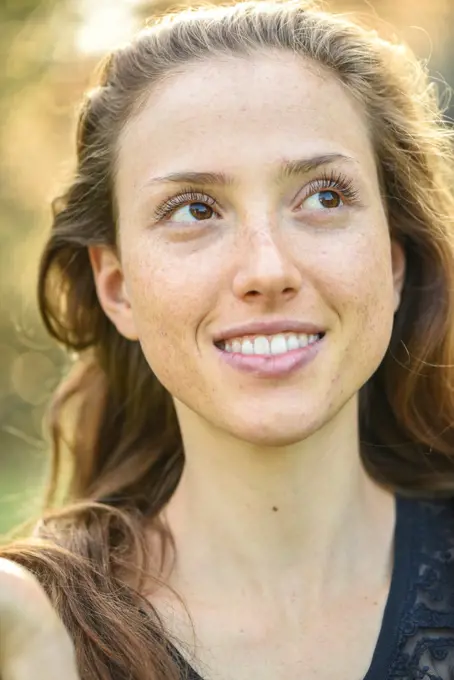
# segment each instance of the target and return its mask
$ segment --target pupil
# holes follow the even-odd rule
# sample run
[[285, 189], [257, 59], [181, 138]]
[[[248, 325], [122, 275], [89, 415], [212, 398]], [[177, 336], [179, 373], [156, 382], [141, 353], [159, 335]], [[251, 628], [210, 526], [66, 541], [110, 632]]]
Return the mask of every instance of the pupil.
[[320, 202], [324, 208], [335, 208], [340, 206], [341, 200], [339, 195], [329, 190], [320, 192]]
[[192, 203], [189, 207], [191, 215], [196, 218], [201, 220], [205, 219], [209, 219], [212, 215], [212, 208], [202, 203]]

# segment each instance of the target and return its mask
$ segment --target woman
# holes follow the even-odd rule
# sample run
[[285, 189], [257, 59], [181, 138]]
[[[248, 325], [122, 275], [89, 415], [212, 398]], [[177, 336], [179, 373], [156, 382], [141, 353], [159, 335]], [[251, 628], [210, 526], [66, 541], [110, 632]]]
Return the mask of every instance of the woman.
[[[55, 396], [50, 414], [55, 452], [50, 504], [60, 477], [60, 449], [65, 443], [74, 455], [74, 468], [64, 509], [49, 509], [30, 539], [4, 548], [3, 592], [24, 640], [27, 602], [40, 600], [34, 612], [57, 611], [74, 645], [79, 676], [84, 680], [216, 679], [441, 680], [454, 677], [454, 524], [453, 239], [454, 200], [451, 140], [423, 68], [408, 51], [343, 18], [297, 2], [245, 4], [180, 12], [160, 19], [105, 61], [97, 87], [87, 95], [79, 120], [76, 175], [54, 207], [54, 224], [41, 261], [39, 303], [49, 333], [78, 355], [74, 368]], [[61, 662], [73, 673], [71, 653], [53, 643], [45, 676]], [[19, 668], [38, 668], [31, 651], [19, 645], [3, 659], [27, 658]]]

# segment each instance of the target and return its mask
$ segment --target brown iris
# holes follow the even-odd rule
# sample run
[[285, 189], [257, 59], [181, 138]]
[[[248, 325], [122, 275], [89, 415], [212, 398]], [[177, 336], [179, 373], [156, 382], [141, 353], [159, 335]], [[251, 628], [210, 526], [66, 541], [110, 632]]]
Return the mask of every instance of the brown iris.
[[196, 202], [189, 205], [189, 210], [191, 215], [195, 218], [201, 220], [210, 219], [213, 214], [213, 209], [205, 204], [200, 202]]
[[319, 202], [324, 208], [331, 209], [340, 207], [342, 204], [341, 196], [337, 193], [329, 190], [319, 191]]

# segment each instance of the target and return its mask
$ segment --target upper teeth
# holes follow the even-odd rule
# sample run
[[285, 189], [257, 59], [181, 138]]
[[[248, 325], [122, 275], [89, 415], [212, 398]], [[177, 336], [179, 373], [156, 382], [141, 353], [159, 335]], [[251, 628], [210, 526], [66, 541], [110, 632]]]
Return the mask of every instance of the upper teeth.
[[279, 334], [267, 336], [245, 337], [232, 339], [224, 343], [223, 348], [225, 351], [233, 353], [264, 355], [273, 355], [282, 354], [289, 351], [304, 347], [319, 340], [320, 335], [313, 335], [288, 333], [286, 334]]

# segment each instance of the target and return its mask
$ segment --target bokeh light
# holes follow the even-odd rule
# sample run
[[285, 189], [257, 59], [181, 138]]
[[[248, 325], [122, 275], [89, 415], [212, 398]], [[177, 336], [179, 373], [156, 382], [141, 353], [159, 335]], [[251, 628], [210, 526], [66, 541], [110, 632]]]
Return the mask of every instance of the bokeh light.
[[76, 46], [82, 53], [93, 54], [101, 54], [128, 40], [133, 34], [138, 24], [138, 18], [133, 9], [138, 3], [134, 0], [118, 0], [114, 2], [107, 0], [99, 0], [95, 2], [88, 0], [83, 0], [79, 5], [83, 19], [81, 25], [76, 32]]

